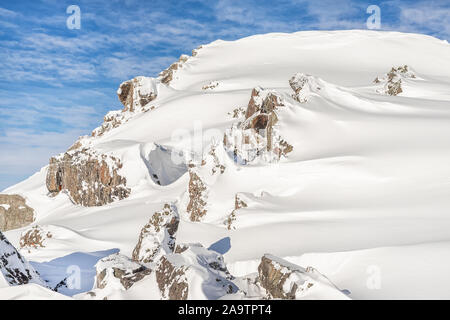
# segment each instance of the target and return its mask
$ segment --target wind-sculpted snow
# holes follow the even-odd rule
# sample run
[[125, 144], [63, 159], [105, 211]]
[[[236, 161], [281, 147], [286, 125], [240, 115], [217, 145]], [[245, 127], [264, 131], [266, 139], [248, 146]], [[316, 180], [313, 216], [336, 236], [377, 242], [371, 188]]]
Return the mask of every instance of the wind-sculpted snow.
[[[32, 263], [50, 261], [78, 252], [121, 252], [99, 264], [97, 285], [83, 284], [92, 291], [74, 296], [83, 299], [316, 299], [343, 298], [362, 299], [449, 298], [450, 277], [445, 276], [450, 265], [450, 203], [448, 178], [450, 174], [450, 47], [447, 42], [428, 36], [402, 33], [352, 30], [258, 35], [235, 41], [216, 41], [193, 50], [191, 58], [184, 55], [156, 78], [139, 77], [122, 83], [119, 92], [122, 110], [109, 112], [104, 122], [92, 135], [82, 137], [65, 153], [52, 159], [51, 164], [25, 181], [3, 192], [22, 196], [34, 211], [35, 228], [7, 230], [8, 239], [18, 247], [22, 236], [22, 252]], [[427, 269], [427, 279], [418, 283]], [[0, 296], [12, 297], [2, 289]]]

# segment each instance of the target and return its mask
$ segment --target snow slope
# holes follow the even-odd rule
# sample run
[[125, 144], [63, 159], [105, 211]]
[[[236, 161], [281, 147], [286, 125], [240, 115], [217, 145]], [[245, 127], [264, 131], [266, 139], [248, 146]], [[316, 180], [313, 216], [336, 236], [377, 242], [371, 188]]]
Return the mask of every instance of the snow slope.
[[[3, 191], [23, 195], [36, 213], [36, 224], [58, 228], [58, 237], [49, 240], [46, 248], [22, 253], [30, 261], [45, 262], [74, 253], [119, 249], [121, 253], [130, 257], [141, 229], [153, 214], [166, 202], [177, 203], [182, 214], [176, 241], [182, 243], [200, 243], [207, 247], [219, 247], [231, 274], [238, 276], [255, 273], [262, 255], [269, 253], [305, 267], [313, 266], [340, 288], [348, 290], [352, 299], [381, 298], [450, 298], [450, 278], [445, 272], [450, 266], [450, 92], [450, 47], [447, 42], [425, 35], [354, 30], [350, 31], [313, 31], [284, 34], [258, 35], [230, 42], [219, 40], [204, 46], [178, 70], [169, 85], [160, 85], [151, 111], [139, 114], [101, 136], [82, 139], [90, 148], [119, 157], [123, 165], [121, 172], [131, 190], [130, 198], [99, 207], [88, 208], [72, 204], [66, 193], [50, 198], [45, 183], [47, 167], [25, 181]], [[238, 107], [246, 108], [253, 88], [258, 86], [274, 90], [282, 96], [286, 105], [279, 115], [278, 127], [283, 136], [293, 147], [293, 151], [276, 163], [235, 164], [229, 156], [221, 157], [226, 166], [225, 173], [208, 181], [208, 211], [200, 222], [191, 222], [183, 212], [189, 180], [186, 164], [177, 164], [166, 153], [174, 149], [193, 156], [205, 155], [212, 141], [221, 142], [226, 129], [237, 121], [228, 114]], [[403, 81], [403, 92], [396, 96], [382, 95], [373, 80], [389, 71], [392, 66], [409, 65], [418, 77]], [[313, 91], [305, 104], [294, 101], [288, 80], [298, 72], [311, 75], [319, 89]], [[232, 229], [228, 230], [223, 222], [233, 211], [237, 192], [244, 198], [247, 206], [238, 210]], [[8, 238], [17, 247], [22, 229], [5, 232]], [[230, 246], [213, 246], [228, 238]], [[213, 82], [219, 85], [207, 90], [201, 88]], [[137, 289], [127, 297], [140, 297]], [[0, 292], [0, 298], [14, 296]]]

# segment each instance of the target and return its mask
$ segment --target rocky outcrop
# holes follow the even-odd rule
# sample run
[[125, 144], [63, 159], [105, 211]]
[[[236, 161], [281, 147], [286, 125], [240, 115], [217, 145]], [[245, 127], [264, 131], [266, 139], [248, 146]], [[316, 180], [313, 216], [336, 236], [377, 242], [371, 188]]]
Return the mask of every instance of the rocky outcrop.
[[178, 266], [174, 263], [172, 263], [167, 257], [162, 257], [160, 261], [156, 270], [156, 280], [160, 291], [163, 298], [170, 300], [187, 300], [189, 288], [188, 281], [186, 277], [186, 273], [187, 267], [182, 265]]
[[[45, 282], [40, 277], [36, 270], [32, 267], [28, 261], [22, 257], [22, 256], [6, 238], [1, 231], [0, 233], [0, 278], [2, 277], [9, 285], [19, 285], [33, 283], [46, 287]], [[2, 284], [2, 278], [0, 281]]]
[[[247, 108], [243, 117], [229, 129], [225, 132], [223, 142], [227, 151], [233, 154], [236, 162], [248, 163], [258, 159], [269, 162], [279, 160], [281, 156], [285, 156], [292, 151], [293, 147], [282, 139], [276, 128], [279, 118], [277, 113], [285, 107], [282, 97], [273, 90], [267, 90], [260, 87], [253, 89], [251, 95]], [[238, 116], [239, 112], [234, 114]]]
[[130, 80], [126, 81], [121, 84], [117, 92], [119, 100], [124, 106], [123, 112], [129, 111], [133, 112], [144, 107], [156, 98], [158, 94], [158, 82], [156, 79], [147, 77], [140, 76]]
[[174, 75], [176, 71], [183, 67], [183, 64], [188, 60], [189, 56], [187, 55], [181, 55], [178, 61], [172, 64], [166, 69], [162, 71], [159, 75], [159, 80], [160, 78], [161, 83], [168, 85], [174, 79]]
[[125, 107], [121, 110], [111, 111], [107, 113], [101, 126], [92, 131], [92, 137], [100, 136], [109, 131], [120, 126], [120, 125], [129, 121], [134, 116], [139, 113], [145, 113], [156, 108], [148, 104], [157, 98], [159, 82], [157, 79], [140, 76], [133, 79], [121, 83], [117, 92], [119, 100]]
[[159, 289], [163, 298], [173, 300], [182, 300], [189, 299], [189, 291], [204, 292], [204, 298], [211, 299], [217, 299], [227, 294], [233, 293], [237, 291], [237, 287], [232, 282], [233, 278], [228, 271], [221, 255], [213, 251], [205, 249], [201, 244], [190, 244], [182, 246], [181, 253], [170, 254], [162, 257], [156, 270], [156, 277]]
[[47, 240], [52, 238], [53, 234], [48, 230], [40, 226], [36, 225], [22, 233], [20, 239], [20, 249], [24, 249], [30, 252], [32, 248], [33, 249], [43, 248], [47, 246], [46, 245]]
[[188, 189], [189, 201], [186, 209], [188, 214], [191, 221], [200, 221], [202, 217], [206, 215], [207, 211], [206, 207], [207, 205], [207, 187], [200, 177], [195, 168], [189, 168], [189, 180]]
[[59, 156], [51, 158], [47, 173], [46, 184], [51, 195], [55, 195], [64, 190], [68, 193], [74, 203], [89, 207], [94, 206], [101, 206], [128, 197], [130, 193], [130, 189], [126, 187], [126, 178], [122, 177], [118, 172], [122, 165], [119, 159], [105, 154], [100, 154], [90, 149], [84, 148], [67, 152]]
[[17, 195], [0, 194], [0, 231], [6, 231], [19, 228], [26, 226], [30, 224], [34, 221], [34, 210], [26, 204], [26, 200], [22, 197]]
[[120, 288], [127, 290], [137, 282], [141, 280], [145, 277], [151, 274], [151, 270], [131, 260], [127, 257], [121, 254], [117, 253], [102, 259], [96, 264], [96, 277], [94, 289], [104, 289], [108, 287], [111, 287], [115, 289]]
[[300, 73], [296, 73], [289, 81], [290, 86], [294, 92], [292, 96], [294, 99], [301, 103], [307, 102], [313, 94], [322, 89], [315, 77], [307, 74]]
[[314, 298], [316, 293], [321, 293], [317, 296], [323, 299], [348, 299], [348, 297], [342, 292], [324, 276], [312, 267], [304, 268], [293, 264], [274, 256], [267, 254], [261, 258], [261, 262], [258, 268], [258, 279], [259, 285], [265, 289], [267, 293], [267, 298], [272, 299], [295, 299]]
[[215, 81], [213, 81], [209, 82], [206, 86], [205, 84], [202, 88], [202, 90], [210, 90], [214, 89], [219, 86], [219, 82]]
[[236, 219], [236, 214], [239, 209], [248, 207], [247, 203], [243, 200], [241, 195], [237, 193], [235, 196], [235, 205], [234, 209], [228, 217], [225, 222], [225, 226], [226, 225], [228, 230], [236, 229], [233, 227], [233, 223]]
[[136, 246], [133, 251], [132, 258], [135, 261], [146, 264], [151, 263], [160, 259], [162, 255], [166, 254], [173, 253], [175, 248], [176, 233], [178, 229], [179, 218], [175, 205], [165, 204], [163, 209], [154, 213], [148, 223], [142, 229]]
[[378, 93], [392, 96], [396, 96], [403, 92], [402, 84], [405, 79], [415, 79], [416, 77], [415, 73], [405, 64], [404, 66], [392, 67], [391, 71], [386, 74], [385, 76], [381, 77], [377, 77], [373, 82], [376, 84], [382, 84], [382, 87], [376, 90]]

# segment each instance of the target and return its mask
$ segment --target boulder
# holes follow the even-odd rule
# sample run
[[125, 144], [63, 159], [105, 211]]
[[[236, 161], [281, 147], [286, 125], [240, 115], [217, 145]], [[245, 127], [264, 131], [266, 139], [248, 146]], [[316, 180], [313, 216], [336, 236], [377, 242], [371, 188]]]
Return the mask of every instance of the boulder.
[[154, 261], [158, 261], [162, 255], [174, 252], [175, 246], [175, 238], [179, 222], [179, 218], [175, 205], [165, 204], [163, 209], [154, 213], [148, 223], [142, 228], [137, 244], [132, 253], [132, 259], [135, 261], [146, 264], [151, 263]]
[[6, 231], [19, 228], [26, 226], [30, 224], [34, 221], [34, 210], [26, 204], [26, 200], [19, 195], [0, 194], [0, 231]]
[[99, 260], [96, 265], [96, 276], [94, 289], [104, 289], [108, 287], [115, 289], [127, 290], [137, 282], [141, 280], [152, 272], [151, 270], [121, 254], [117, 253]]
[[126, 81], [120, 84], [117, 94], [120, 101], [124, 106], [123, 112], [129, 111], [134, 112], [139, 109], [141, 109], [156, 98], [158, 94], [158, 80], [148, 77], [139, 76], [131, 80]]
[[122, 165], [119, 159], [112, 156], [98, 153], [90, 149], [84, 148], [67, 152], [59, 156], [51, 158], [47, 173], [46, 185], [51, 195], [55, 195], [64, 190], [68, 193], [74, 203], [89, 207], [94, 206], [101, 206], [112, 202], [116, 200], [120, 200], [128, 197], [130, 193], [130, 189], [126, 187], [126, 178], [122, 177], [118, 172]]
[[261, 287], [265, 289], [267, 293], [267, 298], [272, 299], [348, 299], [347, 295], [336, 287], [331, 281], [312, 267], [304, 268], [296, 265], [272, 255], [267, 254], [262, 257], [261, 262], [258, 268], [258, 281]]

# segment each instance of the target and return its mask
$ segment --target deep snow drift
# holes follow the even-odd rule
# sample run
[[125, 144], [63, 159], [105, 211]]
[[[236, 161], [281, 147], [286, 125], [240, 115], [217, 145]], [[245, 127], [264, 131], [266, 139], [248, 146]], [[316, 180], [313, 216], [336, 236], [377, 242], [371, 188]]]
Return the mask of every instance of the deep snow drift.
[[[74, 204], [73, 198], [64, 188], [50, 196], [46, 183], [48, 167], [3, 193], [22, 195], [36, 212], [35, 224], [53, 233], [43, 246], [24, 248], [20, 251], [34, 266], [79, 252], [86, 253], [120, 251], [120, 255], [107, 257], [97, 263], [95, 283], [93, 277], [94, 267], [83, 273], [93, 285], [91, 293], [77, 294], [74, 298], [163, 298], [215, 299], [220, 298], [383, 298], [450, 298], [448, 270], [450, 266], [450, 47], [448, 42], [424, 35], [366, 31], [323, 31], [259, 35], [230, 42], [219, 40], [195, 50], [192, 57], [183, 56], [157, 79], [144, 78], [126, 83], [118, 92], [125, 109], [108, 114], [103, 125], [90, 136], [82, 137], [74, 147], [108, 155], [121, 161], [116, 173], [126, 179], [126, 187], [132, 191], [122, 200], [91, 207]], [[0, 298], [24, 297], [57, 298], [47, 289], [5, 287], [0, 290]], [[158, 257], [136, 262], [132, 257], [138, 241], [166, 249]], [[279, 272], [280, 287], [264, 287], [267, 269]], [[26, 228], [4, 232], [17, 249]], [[151, 234], [150, 240], [139, 241], [145, 225]], [[175, 208], [170, 214], [162, 210], [165, 204]], [[77, 262], [70, 258], [67, 267]]]

